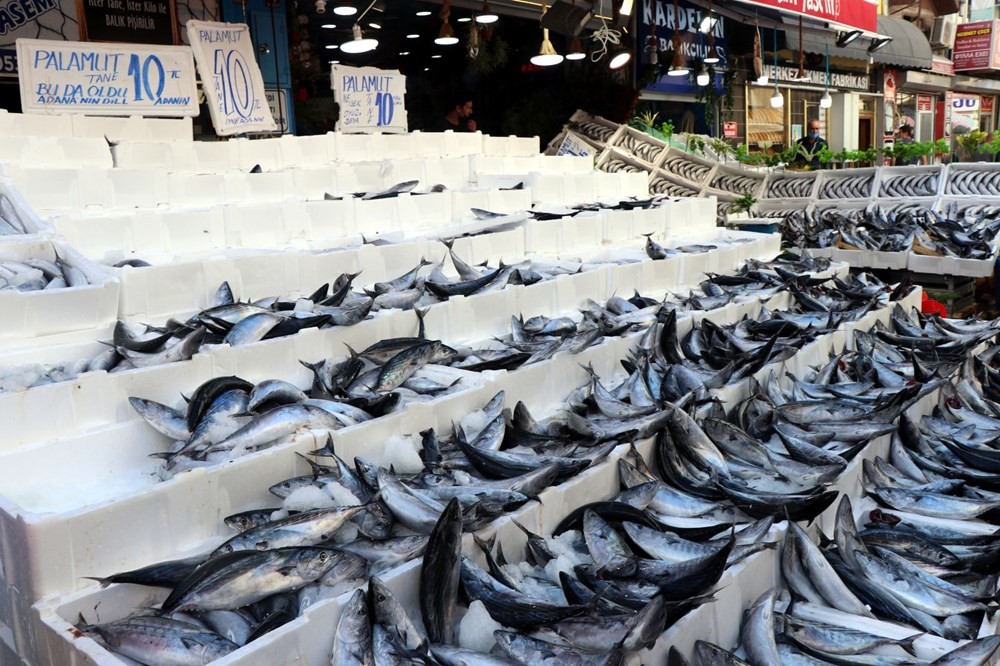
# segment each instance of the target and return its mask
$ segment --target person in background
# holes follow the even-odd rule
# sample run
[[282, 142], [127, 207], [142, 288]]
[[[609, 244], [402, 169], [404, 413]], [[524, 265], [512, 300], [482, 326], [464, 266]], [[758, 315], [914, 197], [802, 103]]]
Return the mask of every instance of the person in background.
[[808, 133], [797, 141], [796, 145], [800, 148], [800, 152], [796, 157], [794, 161], [800, 163], [806, 164], [813, 168], [819, 168], [820, 164], [819, 157], [819, 152], [828, 147], [827, 141], [820, 136], [820, 124], [818, 119], [814, 118], [808, 122]]
[[443, 117], [437, 130], [441, 131], [452, 130], [458, 132], [475, 132], [477, 129], [477, 122], [472, 118], [473, 110], [473, 103], [472, 98], [466, 95], [457, 97], [453, 106]]
[[[911, 145], [916, 143], [913, 137], [913, 127], [908, 124], [902, 124], [897, 131], [896, 145]], [[919, 164], [923, 163], [923, 157], [912, 156], [908, 157], [899, 157], [895, 158], [895, 166], [906, 166]]]

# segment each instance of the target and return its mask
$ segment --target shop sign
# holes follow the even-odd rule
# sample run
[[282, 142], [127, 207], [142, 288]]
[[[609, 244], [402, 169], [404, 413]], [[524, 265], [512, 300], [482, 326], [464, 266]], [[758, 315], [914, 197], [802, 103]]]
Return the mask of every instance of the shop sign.
[[980, 108], [980, 99], [979, 95], [965, 96], [957, 94], [953, 96], [952, 103], [952, 108], [955, 113], [964, 113], [978, 111]]
[[252, 132], [274, 132], [277, 127], [268, 105], [261, 73], [247, 25], [190, 20], [185, 24], [207, 100], [216, 134], [226, 136]]
[[945, 92], [944, 107], [944, 122], [943, 131], [944, 137], [951, 137], [952, 121], [952, 104], [954, 97], [954, 93], [948, 91]]
[[50, 39], [75, 41], [81, 40], [77, 17], [78, 3], [74, 0], [0, 0], [0, 77], [12, 77], [17, 75], [16, 40], [21, 38], [33, 39], [43, 34]]
[[337, 130], [344, 132], [380, 132], [407, 133], [407, 117], [405, 106], [406, 77], [397, 70], [386, 70], [369, 67], [358, 68], [339, 65], [331, 67], [331, 81], [335, 99], [340, 109]]
[[[642, 11], [638, 18], [636, 49], [640, 56], [636, 59], [637, 75], [642, 76], [642, 68], [649, 66], [651, 52], [644, 48], [649, 41], [652, 27], [656, 26], [655, 47], [659, 53], [673, 48], [672, 41], [675, 24], [672, 2], [663, 0], [642, 3]], [[680, 38], [680, 50], [688, 62], [704, 59], [709, 51], [708, 36], [700, 32], [700, 25], [706, 14], [705, 10], [692, 4], [686, 0], [678, 0], [678, 19], [676, 23]], [[646, 89], [651, 91], [675, 94], [698, 94], [699, 88], [690, 77], [671, 77], [664, 75]], [[729, 49], [727, 34], [728, 24], [726, 19], [719, 16], [712, 30], [715, 50], [721, 61], [714, 67], [720, 71], [728, 67]], [[721, 74], [716, 74], [715, 86], [721, 89]], [[660, 66], [670, 65], [661, 61]]]
[[884, 100], [889, 101], [894, 101], [896, 97], [896, 74], [894, 70], [890, 69], [886, 69], [883, 74]]
[[284, 134], [288, 132], [288, 118], [289, 108], [285, 89], [280, 89], [268, 88], [265, 92], [267, 103], [272, 115], [275, 119], [278, 126], [278, 131]]
[[177, 44], [176, 6], [173, 0], [77, 0], [80, 19], [79, 31], [81, 40], [140, 43], [151, 44]]
[[23, 111], [27, 113], [79, 113], [97, 115], [181, 117], [198, 115], [198, 102], [194, 67], [191, 49], [181, 46], [150, 46], [130, 44], [67, 42], [44, 40], [17, 39], [18, 60], [21, 64], [19, 83]]
[[[826, 72], [822, 70], [805, 70], [810, 81], [806, 82], [791, 81], [798, 76], [798, 67], [780, 66], [776, 68], [772, 65], [764, 65], [764, 72], [770, 81], [776, 80], [782, 83], [794, 83], [800, 85], [826, 86]], [[829, 72], [829, 88], [859, 91], [868, 91], [870, 87], [870, 78], [868, 74], [856, 73]]]
[[741, 0], [749, 4], [779, 9], [785, 12], [822, 21], [827, 21], [872, 33], [877, 32], [878, 3], [867, 0]]
[[995, 20], [959, 24], [957, 28], [952, 57], [955, 72], [988, 69], [994, 65], [994, 37], [997, 33]]
[[981, 96], [980, 107], [982, 113], [992, 114], [994, 111], [995, 97], [991, 96]]
[[932, 65], [931, 72], [937, 74], [948, 76], [954, 75], [954, 65], [952, 61], [936, 56], [934, 56], [932, 60]]
[[724, 138], [730, 139], [734, 139], [738, 138], [738, 126], [736, 121], [727, 121], [723, 123]]
[[931, 112], [933, 109], [933, 97], [929, 95], [917, 95], [917, 112]]

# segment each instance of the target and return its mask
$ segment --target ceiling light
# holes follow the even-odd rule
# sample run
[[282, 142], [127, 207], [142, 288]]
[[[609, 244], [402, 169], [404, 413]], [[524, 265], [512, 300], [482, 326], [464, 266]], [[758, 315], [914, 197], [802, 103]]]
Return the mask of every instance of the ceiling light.
[[441, 54], [435, 54], [430, 57], [433, 59], [439, 59], [443, 57]]
[[690, 71], [685, 62], [683, 54], [680, 48], [680, 40], [679, 33], [675, 31], [673, 41], [674, 53], [673, 60], [667, 72], [668, 76], [676, 77], [688, 75]]
[[407, 51], [400, 52], [399, 56], [405, 56], [410, 55], [410, 52], [408, 51]]
[[758, 85], [767, 85], [768, 81], [768, 78], [767, 74], [763, 74], [759, 77], [758, 77], [755, 83]]
[[459, 43], [459, 38], [452, 36], [440, 36], [433, 41], [439, 45], [453, 45]]
[[543, 31], [543, 39], [541, 44], [539, 53], [531, 57], [530, 62], [536, 66], [545, 67], [551, 66], [559, 64], [564, 60], [563, 56], [555, 51], [554, 47], [549, 38], [549, 31], [546, 27]]
[[449, 21], [451, 8], [450, 4], [450, 0], [445, 0], [438, 16], [442, 19], [442, 23], [438, 37], [434, 40], [437, 45], [453, 45], [458, 43], [459, 39], [454, 36], [454, 31]]
[[456, 20], [458, 21], [456, 22], [463, 23], [471, 22], [473, 20], [469, 17], [462, 17]]
[[414, 34], [408, 34], [405, 36], [409, 39], [415, 39], [419, 38], [420, 35], [418, 34], [412, 33]]
[[323, 24], [321, 27], [325, 29], [336, 29], [337, 26], [334, 24]]
[[333, 60], [329, 61], [329, 64], [333, 65], [336, 64], [340, 64], [340, 61], [338, 60]]
[[619, 12], [620, 16], [627, 16], [631, 14], [633, 7], [633, 0], [623, 0]]
[[350, 5], [343, 4], [334, 8], [333, 12], [337, 15], [344, 16], [351, 16], [357, 14], [358, 9]]
[[339, 46], [335, 44], [329, 44], [331, 45], [326, 45], [326, 47], [324, 48], [331, 50], [335, 50], [339, 48]]
[[776, 88], [773, 94], [770, 99], [770, 106], [773, 108], [779, 108], [783, 107], [784, 102], [784, 98], [782, 94]]
[[580, 60], [585, 58], [586, 54], [583, 50], [579, 38], [574, 38], [571, 44], [570, 50], [566, 57], [567, 60]]
[[370, 28], [376, 29], [380, 29], [383, 27], [379, 24], [374, 22], [370, 22], [369, 24]]
[[696, 82], [698, 86], [704, 87], [708, 85], [710, 81], [710, 76], [706, 68], [702, 67], [702, 68], [698, 73], [696, 77]]
[[873, 38], [870, 45], [867, 49], [868, 53], [873, 53], [889, 44], [893, 38], [891, 37], [881, 37], [879, 38]]
[[704, 59], [704, 64], [718, 64], [721, 60], [715, 48], [714, 44], [711, 44], [708, 53]]
[[476, 22], [482, 24], [488, 24], [496, 22], [499, 18], [496, 14], [492, 12], [489, 6], [488, 0], [484, 0], [482, 11], [479, 15], [476, 16]]
[[836, 43], [837, 47], [844, 48], [863, 35], [861, 30], [851, 30], [851, 31], [839, 33]]
[[624, 49], [618, 49], [612, 53], [609, 63], [609, 68], [612, 70], [617, 70], [622, 68], [630, 61], [632, 56], [631, 51]]
[[822, 108], [830, 108], [832, 105], [832, 98], [828, 91], [826, 91], [820, 100], [819, 105]]
[[718, 21], [718, 18], [708, 13], [702, 20], [699, 26], [699, 31], [706, 34], [713, 30], [715, 26]]
[[375, 50], [378, 44], [378, 40], [371, 38], [364, 38], [362, 31], [359, 25], [355, 23], [352, 30], [353, 34], [353, 39], [340, 45], [341, 50], [347, 53], [356, 54], [363, 53]]
[[430, 16], [432, 12], [425, 10], [420, 11], [416, 12], [416, 16], [421, 17]]
[[423, 71], [426, 72], [427, 72], [431, 69], [429, 67], [425, 67]]

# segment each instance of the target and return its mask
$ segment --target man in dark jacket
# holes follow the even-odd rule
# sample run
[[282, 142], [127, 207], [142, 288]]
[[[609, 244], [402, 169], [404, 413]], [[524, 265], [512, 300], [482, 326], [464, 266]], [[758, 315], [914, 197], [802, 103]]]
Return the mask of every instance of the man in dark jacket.
[[820, 136], [820, 124], [818, 120], [814, 118], [809, 121], [807, 135], [799, 139], [796, 144], [799, 148], [799, 152], [796, 157], [794, 162], [804, 163], [814, 168], [820, 167], [819, 152], [828, 147], [827, 141]]

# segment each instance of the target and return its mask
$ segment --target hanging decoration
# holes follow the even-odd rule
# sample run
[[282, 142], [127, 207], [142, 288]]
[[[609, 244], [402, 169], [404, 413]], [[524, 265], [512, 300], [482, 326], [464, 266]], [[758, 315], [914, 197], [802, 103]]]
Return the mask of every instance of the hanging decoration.
[[755, 15], [754, 32], [753, 59], [753, 66], [754, 74], [758, 84], [766, 83], [766, 76], [763, 69], [763, 57], [761, 37], [757, 18]]

